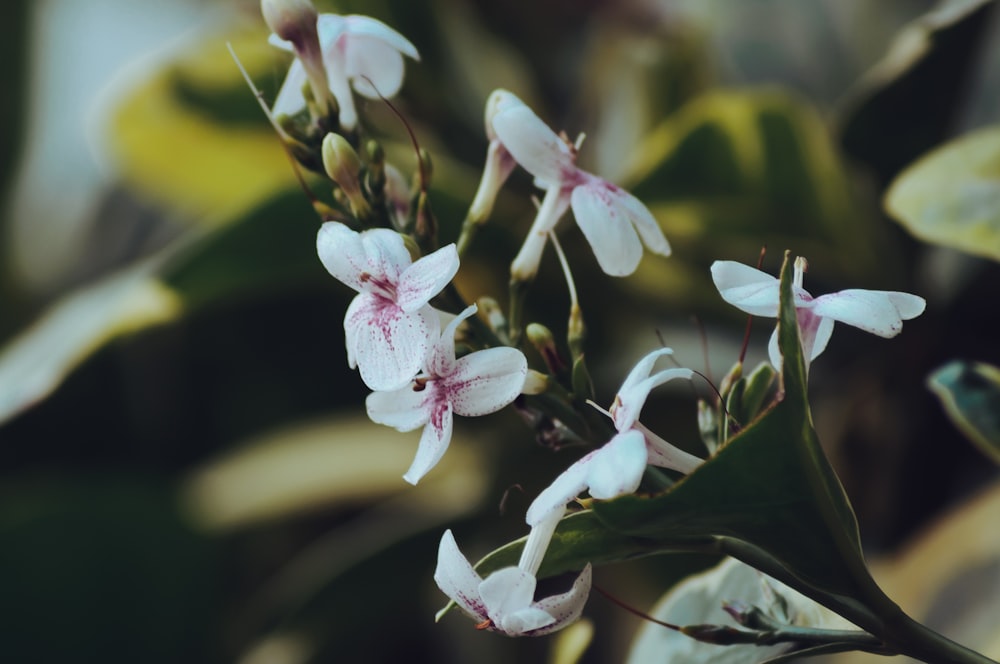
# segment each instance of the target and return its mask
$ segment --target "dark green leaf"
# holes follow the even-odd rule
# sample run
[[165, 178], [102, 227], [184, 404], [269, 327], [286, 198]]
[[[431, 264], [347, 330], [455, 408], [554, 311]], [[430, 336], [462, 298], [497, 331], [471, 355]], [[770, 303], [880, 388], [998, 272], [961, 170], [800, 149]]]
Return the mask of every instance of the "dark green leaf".
[[953, 423], [988, 456], [1000, 464], [1000, 369], [991, 365], [976, 362], [954, 361], [932, 373], [928, 379], [928, 387], [937, 395]]

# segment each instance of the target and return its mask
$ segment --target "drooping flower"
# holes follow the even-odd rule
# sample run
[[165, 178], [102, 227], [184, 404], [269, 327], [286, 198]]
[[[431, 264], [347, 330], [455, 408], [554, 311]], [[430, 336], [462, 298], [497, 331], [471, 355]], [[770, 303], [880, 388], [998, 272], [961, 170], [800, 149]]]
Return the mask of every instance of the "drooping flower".
[[536, 573], [563, 511], [557, 510], [548, 514], [545, 519], [532, 529], [518, 565], [498, 570], [483, 580], [458, 548], [450, 529], [445, 532], [440, 543], [437, 566], [434, 577], [440, 589], [466, 613], [479, 623], [479, 627], [511, 636], [539, 636], [559, 630], [578, 619], [588, 596], [592, 580], [591, 565], [587, 565], [567, 592], [535, 601]]
[[576, 147], [553, 132], [529, 107], [515, 97], [493, 115], [492, 125], [498, 139], [520, 165], [534, 176], [539, 187], [547, 190], [525, 243], [511, 265], [512, 277], [517, 280], [528, 280], [536, 273], [547, 238], [567, 209], [571, 206], [578, 225], [588, 241], [603, 271], [612, 276], [625, 276], [635, 271], [641, 258], [643, 243], [652, 252], [665, 256], [670, 254], [670, 247], [654, 216], [639, 200], [619, 187], [575, 166]]
[[521, 392], [527, 373], [527, 360], [521, 351], [507, 347], [491, 348], [474, 352], [459, 359], [455, 358], [454, 334], [459, 324], [478, 310], [473, 304], [452, 320], [428, 352], [423, 372], [409, 384], [397, 390], [373, 392], [366, 400], [367, 415], [374, 421], [406, 432], [424, 426], [415, 459], [403, 479], [414, 484], [438, 463], [450, 444], [453, 414], [471, 417], [496, 412], [512, 402]]
[[[337, 102], [339, 109], [339, 124], [346, 130], [352, 130], [358, 122], [351, 87], [360, 94], [371, 99], [394, 96], [402, 86], [404, 71], [403, 55], [419, 61], [419, 54], [411, 42], [387, 25], [370, 17], [358, 15], [343, 16], [325, 13], [318, 15], [316, 27], [329, 90]], [[307, 69], [299, 57], [292, 64], [273, 106], [273, 114], [294, 114], [306, 104], [301, 89], [307, 78]], [[273, 34], [270, 43], [286, 50], [294, 50], [294, 45]]]
[[528, 508], [526, 520], [529, 525], [537, 523], [552, 510], [567, 504], [585, 490], [594, 498], [607, 500], [634, 492], [638, 487], [647, 464], [687, 473], [693, 471], [703, 460], [674, 446], [638, 422], [638, 417], [649, 394], [653, 388], [676, 378], [690, 379], [694, 374], [690, 369], [678, 368], [666, 369], [651, 375], [654, 364], [659, 357], [672, 353], [672, 349], [664, 348], [648, 354], [632, 369], [615, 398], [609, 413], [619, 433], [599, 449], [589, 453], [573, 464], [540, 493]]
[[504, 109], [513, 105], [524, 105], [514, 94], [502, 89], [496, 89], [490, 96], [486, 104], [484, 121], [486, 134], [489, 141], [486, 161], [480, 183], [467, 216], [470, 221], [480, 224], [484, 223], [491, 213], [498, 192], [513, 170], [516, 161], [500, 140], [493, 127], [493, 118]]
[[[815, 298], [802, 287], [803, 277], [808, 265], [803, 257], [797, 257], [794, 264], [793, 292], [804, 357], [807, 365], [824, 350], [831, 336], [835, 320], [885, 338], [892, 338], [901, 332], [903, 321], [913, 319], [923, 313], [926, 305], [924, 298], [904, 292], [850, 289], [820, 296]], [[715, 261], [711, 267], [713, 281], [724, 300], [751, 315], [775, 318], [779, 312], [779, 279], [755, 268], [732, 261]], [[781, 367], [781, 361], [776, 329], [769, 342], [769, 355], [772, 366]]]
[[458, 271], [459, 261], [454, 245], [449, 245], [413, 262], [399, 233], [386, 229], [373, 229], [358, 233], [337, 222], [327, 222], [321, 226], [317, 238], [317, 249], [321, 262], [333, 276], [359, 293], [348, 307], [344, 324], [349, 366], [358, 368], [365, 385], [374, 390], [393, 390], [409, 383], [422, 367], [424, 359], [437, 336], [439, 326], [437, 313], [427, 302], [446, 286]]

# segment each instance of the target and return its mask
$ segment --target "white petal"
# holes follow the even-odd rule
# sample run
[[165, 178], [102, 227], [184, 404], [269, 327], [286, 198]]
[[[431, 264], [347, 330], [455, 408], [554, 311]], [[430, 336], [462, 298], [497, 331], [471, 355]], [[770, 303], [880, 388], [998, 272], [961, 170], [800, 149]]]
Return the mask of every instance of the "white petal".
[[653, 367], [657, 359], [665, 355], [673, 354], [672, 348], [660, 348], [649, 353], [642, 358], [632, 369], [619, 389], [619, 394], [627, 391], [650, 376]]
[[[426, 364], [426, 369], [429, 374], [438, 378], [447, 378], [454, 372], [456, 366], [454, 337], [457, 329], [460, 324], [478, 311], [477, 305], [472, 304], [452, 319], [442, 332], [438, 339], [430, 350]], [[441, 381], [443, 387], [445, 381]]]
[[370, 17], [362, 15], [350, 15], [343, 18], [347, 25], [346, 30], [350, 37], [362, 36], [377, 39], [391, 47], [396, 51], [413, 59], [419, 61], [420, 57], [416, 47], [402, 35], [382, 22]]
[[628, 390], [618, 393], [613, 412], [613, 420], [617, 430], [624, 431], [631, 427], [637, 420], [648, 396], [652, 389], [669, 381], [679, 378], [690, 380], [695, 374], [692, 370], [684, 368], [674, 368], [664, 370], [632, 386]]
[[539, 636], [556, 631], [570, 624], [579, 618], [589, 595], [592, 581], [592, 570], [589, 563], [577, 578], [570, 590], [562, 594], [548, 597], [538, 601], [533, 605], [555, 618], [553, 623], [530, 633], [531, 636]]
[[413, 311], [425, 305], [431, 298], [435, 296], [453, 279], [459, 268], [459, 258], [454, 244], [449, 244], [409, 265], [400, 276], [397, 287], [397, 302], [405, 311]]
[[527, 373], [527, 360], [521, 351], [507, 347], [497, 347], [474, 352], [458, 360], [452, 373], [445, 381], [449, 399], [457, 414], [468, 417], [475, 417], [498, 411], [510, 403], [521, 393]]
[[401, 432], [412, 431], [426, 424], [430, 417], [430, 409], [436, 387], [434, 381], [430, 381], [418, 391], [412, 383], [398, 390], [373, 392], [366, 398], [366, 410], [369, 417], [373, 422], [392, 427]]
[[500, 111], [519, 106], [525, 106], [522, 100], [512, 93], [503, 89], [496, 89], [490, 95], [485, 106], [484, 115], [485, 132], [491, 143], [497, 139], [496, 133], [493, 127], [493, 119]]
[[468, 614], [479, 622], [488, 618], [486, 610], [479, 595], [479, 586], [482, 580], [459, 549], [451, 531], [447, 529], [441, 539], [434, 579], [441, 591], [454, 601]]
[[497, 626], [498, 630], [510, 636], [534, 635], [547, 626], [555, 622], [555, 618], [547, 612], [533, 606], [528, 606], [512, 613], [500, 617], [500, 622]]
[[291, 64], [281, 87], [271, 108], [272, 114], [276, 117], [282, 114], [292, 115], [305, 107], [305, 99], [301, 91], [309, 79], [301, 62], [296, 58]]
[[796, 311], [803, 353], [807, 366], [824, 350], [831, 336], [834, 325], [834, 319], [817, 316], [813, 308], [800, 308]]
[[647, 451], [644, 437], [640, 432], [632, 430], [615, 436], [597, 452], [588, 465], [588, 475], [587, 480], [590, 495], [595, 498], [607, 500], [635, 492], [638, 487], [647, 464]]
[[642, 256], [642, 245], [629, 216], [629, 212], [620, 205], [619, 188], [599, 178], [592, 178], [585, 184], [576, 187], [571, 194], [571, 205], [578, 225], [589, 243], [602, 270], [610, 276], [627, 276], [635, 271]]
[[556, 528], [566, 511], [566, 505], [560, 505], [553, 509], [532, 526], [519, 559], [518, 567], [533, 575], [537, 574]]
[[447, 450], [452, 434], [453, 419], [451, 406], [446, 401], [436, 401], [430, 410], [429, 419], [424, 428], [415, 457], [409, 469], [403, 477], [406, 481], [414, 485], [439, 462]]
[[815, 299], [811, 310], [817, 315], [831, 318], [885, 338], [895, 337], [902, 329], [902, 313], [896, 302], [902, 302], [905, 313], [910, 314], [907, 318], [911, 318], [923, 312], [922, 298], [903, 293], [857, 289], [851, 289], [821, 296]]
[[429, 306], [412, 313], [404, 312], [393, 302], [377, 295], [362, 293], [353, 300], [345, 317], [345, 333], [349, 348], [348, 353], [357, 363], [362, 379], [370, 389], [378, 391], [396, 390], [408, 384], [419, 371], [433, 339], [432, 326], [437, 324], [433, 310]]
[[325, 222], [317, 233], [317, 252], [322, 263], [333, 276], [353, 289], [360, 291], [377, 292], [388, 286], [392, 291], [400, 278], [401, 273], [410, 267], [410, 258], [400, 235], [388, 229], [374, 229], [359, 233], [338, 222]]
[[324, 56], [328, 56], [333, 51], [337, 49], [338, 43], [341, 37], [348, 29], [348, 24], [347, 17], [330, 13], [320, 13], [317, 18], [317, 31], [320, 43]]
[[920, 315], [925, 311], [926, 305], [924, 298], [908, 293], [893, 291], [886, 291], [889, 298], [895, 306], [902, 320], [910, 320]]
[[617, 189], [616, 200], [616, 205], [629, 220], [638, 232], [643, 244], [654, 253], [665, 256], [670, 256], [671, 250], [668, 242], [656, 219], [647, 207], [638, 199], [628, 192], [618, 187], [613, 187]]
[[492, 574], [479, 585], [479, 594], [486, 608], [488, 616], [500, 628], [506, 616], [529, 607], [532, 601], [537, 581], [533, 575], [517, 567], [509, 567], [498, 570]]
[[678, 448], [653, 432], [639, 422], [634, 429], [644, 435], [647, 454], [647, 463], [659, 467], [666, 468], [688, 474], [694, 471], [704, 460]]
[[560, 186], [567, 175], [577, 172], [568, 147], [528, 106], [515, 104], [496, 113], [493, 119], [493, 128], [499, 139], [519, 164], [534, 176], [541, 179], [550, 185]]
[[390, 98], [398, 94], [404, 79], [405, 67], [402, 55], [389, 45], [376, 38], [352, 35], [345, 38], [346, 46], [344, 61], [345, 71], [355, 90], [360, 94], [371, 99]]
[[711, 267], [713, 280], [723, 299], [743, 311], [752, 315], [768, 317], [777, 317], [779, 304], [779, 279], [752, 267], [733, 261], [715, 261]]
[[538, 495], [528, 508], [525, 521], [533, 527], [539, 524], [555, 510], [565, 506], [587, 488], [588, 468], [589, 463], [600, 450], [596, 450], [586, 455], [573, 464], [562, 473], [545, 489]]

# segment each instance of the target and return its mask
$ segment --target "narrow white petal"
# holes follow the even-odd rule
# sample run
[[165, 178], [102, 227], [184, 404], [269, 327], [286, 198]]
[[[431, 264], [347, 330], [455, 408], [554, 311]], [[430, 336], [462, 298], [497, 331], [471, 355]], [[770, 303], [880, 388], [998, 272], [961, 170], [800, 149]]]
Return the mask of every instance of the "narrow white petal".
[[496, 132], [493, 127], [493, 119], [499, 112], [517, 106], [525, 106], [524, 102], [514, 94], [504, 89], [496, 89], [490, 95], [485, 106], [484, 113], [484, 121], [486, 134], [491, 143], [497, 140]]
[[536, 584], [536, 578], [529, 573], [516, 567], [509, 567], [494, 572], [479, 585], [479, 592], [488, 614], [496, 629], [512, 636], [520, 635], [527, 631], [540, 628], [554, 621], [552, 616], [531, 606]]
[[338, 222], [326, 222], [320, 228], [317, 234], [317, 253], [324, 267], [339, 281], [358, 291], [362, 291], [363, 287], [360, 277], [362, 270], [362, 265], [366, 262], [364, 258], [364, 248], [360, 238], [360, 234]]
[[477, 305], [472, 304], [452, 319], [444, 329], [438, 339], [434, 344], [429, 353], [426, 364], [426, 371], [431, 375], [438, 378], [442, 378], [442, 387], [448, 391], [447, 380], [455, 370], [456, 365], [454, 336], [460, 324], [478, 311]]
[[527, 373], [527, 361], [522, 352], [515, 348], [497, 347], [474, 352], [458, 360], [452, 373], [445, 381], [449, 399], [457, 414], [468, 417], [479, 416], [498, 411], [508, 405], [521, 393]]
[[441, 591], [457, 603], [460, 608], [477, 621], [482, 621], [488, 618], [485, 607], [479, 595], [479, 586], [482, 580], [458, 547], [451, 530], [446, 530], [441, 539], [434, 579]]
[[540, 523], [550, 515], [553, 511], [565, 506], [587, 488], [588, 466], [599, 450], [589, 453], [570, 466], [536, 497], [529, 507], [526, 514], [526, 522], [533, 527]]
[[768, 347], [769, 359], [773, 367], [780, 371], [782, 367], [782, 357], [778, 343], [778, 330], [776, 326], [769, 339]]
[[452, 408], [447, 402], [437, 401], [429, 411], [429, 419], [424, 428], [415, 457], [409, 469], [403, 477], [406, 481], [414, 485], [439, 462], [447, 450], [452, 434]]
[[733, 261], [715, 261], [711, 267], [713, 280], [723, 299], [730, 304], [752, 315], [768, 317], [777, 317], [779, 303], [779, 279], [752, 267]]
[[635, 492], [638, 487], [647, 464], [647, 453], [645, 441], [642, 433], [633, 430], [615, 436], [597, 452], [589, 464], [587, 481], [590, 495], [595, 498], [607, 500]]
[[397, 302], [405, 311], [413, 311], [425, 305], [431, 298], [435, 296], [453, 279], [459, 268], [459, 258], [454, 244], [449, 244], [407, 266], [405, 270], [400, 276], [397, 287]]
[[639, 422], [634, 429], [644, 435], [647, 452], [647, 460], [650, 465], [666, 468], [688, 474], [694, 471], [704, 460], [678, 448], [653, 432]]
[[600, 178], [591, 178], [588, 182], [573, 189], [571, 200], [572, 209], [578, 225], [589, 243], [602, 270], [610, 276], [627, 276], [635, 271], [642, 256], [642, 245], [627, 211], [619, 205], [620, 199], [618, 194], [621, 190]]
[[529, 636], [539, 636], [559, 630], [577, 620], [580, 616], [588, 598], [592, 582], [592, 570], [589, 563], [577, 578], [570, 590], [562, 594], [548, 597], [538, 601], [533, 605], [555, 618], [553, 623], [531, 632]]
[[643, 244], [654, 253], [665, 256], [670, 255], [671, 250], [668, 242], [656, 219], [648, 208], [636, 197], [621, 188], [616, 187], [616, 205], [629, 220], [638, 232]]
[[661, 371], [621, 392], [617, 396], [613, 413], [613, 420], [617, 430], [624, 431], [631, 427], [637, 420], [648, 396], [652, 389], [669, 381], [680, 378], [689, 380], [695, 375], [692, 370], [684, 368], [673, 368]]
[[417, 390], [412, 383], [398, 390], [373, 392], [366, 398], [366, 410], [369, 417], [373, 422], [392, 427], [401, 432], [412, 431], [426, 424], [430, 417], [430, 410], [436, 388], [435, 382], [430, 381], [421, 389]]
[[296, 58], [291, 64], [280, 89], [271, 108], [272, 114], [276, 117], [283, 114], [288, 115], [293, 115], [305, 107], [305, 99], [302, 90], [308, 79], [305, 69], [301, 62]]
[[896, 302], [902, 302], [903, 308], [910, 319], [924, 310], [919, 306], [923, 299], [903, 293], [857, 289], [851, 289], [817, 297], [813, 304], [813, 312], [817, 315], [833, 319], [886, 338], [894, 337], [901, 331], [903, 318]]
[[640, 382], [648, 378], [657, 359], [663, 356], [673, 354], [672, 348], [660, 348], [649, 353], [642, 358], [632, 369], [622, 384], [619, 390], [619, 394], [627, 391]]
[[567, 174], [576, 173], [576, 168], [568, 147], [528, 106], [514, 104], [497, 112], [493, 119], [493, 129], [499, 139], [519, 164], [535, 177], [540, 178], [550, 185], [561, 186]]
[[345, 72], [357, 92], [370, 99], [390, 98], [396, 95], [402, 86], [405, 72], [405, 67], [402, 55], [391, 46], [378, 39], [370, 37], [351, 35], [345, 38], [346, 47], [344, 55]]
[[824, 350], [831, 336], [835, 320], [817, 315], [812, 307], [797, 308], [796, 313], [799, 329], [803, 355], [807, 366]]
[[412, 313], [404, 312], [391, 301], [376, 295], [361, 293], [353, 300], [345, 317], [345, 335], [351, 345], [348, 353], [357, 363], [362, 379], [371, 390], [382, 391], [395, 390], [407, 385], [420, 370], [433, 339], [432, 326], [438, 324], [433, 311], [429, 306]]
[[350, 37], [362, 36], [377, 39], [392, 47], [396, 51], [413, 59], [419, 61], [420, 57], [416, 47], [402, 35], [382, 22], [370, 17], [362, 15], [350, 15], [345, 17], [346, 29]]

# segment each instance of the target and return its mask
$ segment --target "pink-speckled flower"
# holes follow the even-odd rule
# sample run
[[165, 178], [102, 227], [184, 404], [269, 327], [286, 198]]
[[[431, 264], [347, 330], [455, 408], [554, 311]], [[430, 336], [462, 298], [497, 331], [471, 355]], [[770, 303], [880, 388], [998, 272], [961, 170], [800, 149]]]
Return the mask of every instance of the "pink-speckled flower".
[[325, 13], [317, 15], [316, 28], [322, 62], [303, 64], [301, 52], [294, 44], [272, 34], [271, 43], [286, 50], [295, 50], [299, 56], [292, 64], [273, 106], [274, 115], [294, 113], [306, 105], [301, 89], [309, 78], [306, 65], [312, 65], [311, 70], [325, 71], [327, 87], [337, 102], [339, 110], [339, 122], [344, 129], [352, 130], [358, 121], [351, 89], [368, 98], [392, 97], [400, 90], [404, 76], [404, 55], [419, 61], [419, 54], [411, 42], [394, 30], [378, 20], [366, 16], [356, 15], [343, 16]]
[[[923, 313], [926, 305], [924, 298], [904, 292], [849, 289], [813, 298], [802, 286], [803, 276], [808, 266], [804, 258], [797, 257], [794, 264], [793, 292], [804, 357], [807, 365], [824, 350], [832, 334], [834, 323], [838, 321], [885, 338], [892, 338], [901, 332], [903, 321], [912, 319]], [[776, 318], [779, 311], [779, 279], [755, 268], [733, 261], [715, 261], [711, 267], [713, 281], [724, 300], [751, 315]], [[776, 329], [769, 342], [769, 358], [774, 367], [782, 366]]]
[[366, 400], [367, 413], [373, 421], [393, 427], [401, 431], [409, 431], [424, 426], [415, 459], [403, 479], [414, 484], [439, 462], [451, 441], [453, 415], [479, 416], [498, 411], [510, 403], [521, 393], [527, 373], [527, 360], [521, 351], [507, 347], [491, 348], [474, 352], [459, 359], [455, 358], [454, 335], [458, 325], [478, 310], [474, 304], [457, 316], [446, 328], [428, 353], [423, 372], [408, 385], [394, 391], [375, 391]]
[[509, 93], [504, 106], [493, 115], [492, 128], [500, 142], [519, 164], [534, 176], [539, 187], [547, 190], [525, 243], [510, 267], [515, 279], [528, 280], [536, 273], [547, 238], [567, 209], [571, 206], [578, 225], [588, 241], [603, 271], [611, 276], [625, 276], [635, 271], [641, 259], [643, 243], [652, 252], [665, 256], [670, 254], [670, 247], [654, 216], [638, 199], [619, 187], [575, 166], [576, 148], [555, 133], [524, 103]]
[[439, 333], [438, 313], [427, 303], [450, 282], [460, 267], [455, 245], [449, 245], [413, 262], [399, 233], [385, 229], [373, 229], [358, 233], [337, 222], [326, 222], [317, 235], [317, 250], [322, 263], [333, 276], [359, 293], [348, 307], [344, 323], [348, 362], [352, 368], [357, 367], [365, 384], [373, 390], [393, 390], [408, 384], [421, 369], [427, 353]]
[[579, 618], [591, 587], [591, 566], [587, 565], [567, 592], [535, 601], [536, 573], [563, 510], [550, 512], [545, 519], [531, 530], [518, 565], [497, 570], [483, 581], [459, 549], [450, 530], [445, 532], [440, 543], [437, 566], [434, 577], [440, 589], [468, 615], [479, 623], [478, 627], [512, 636], [539, 636], [559, 630]]

